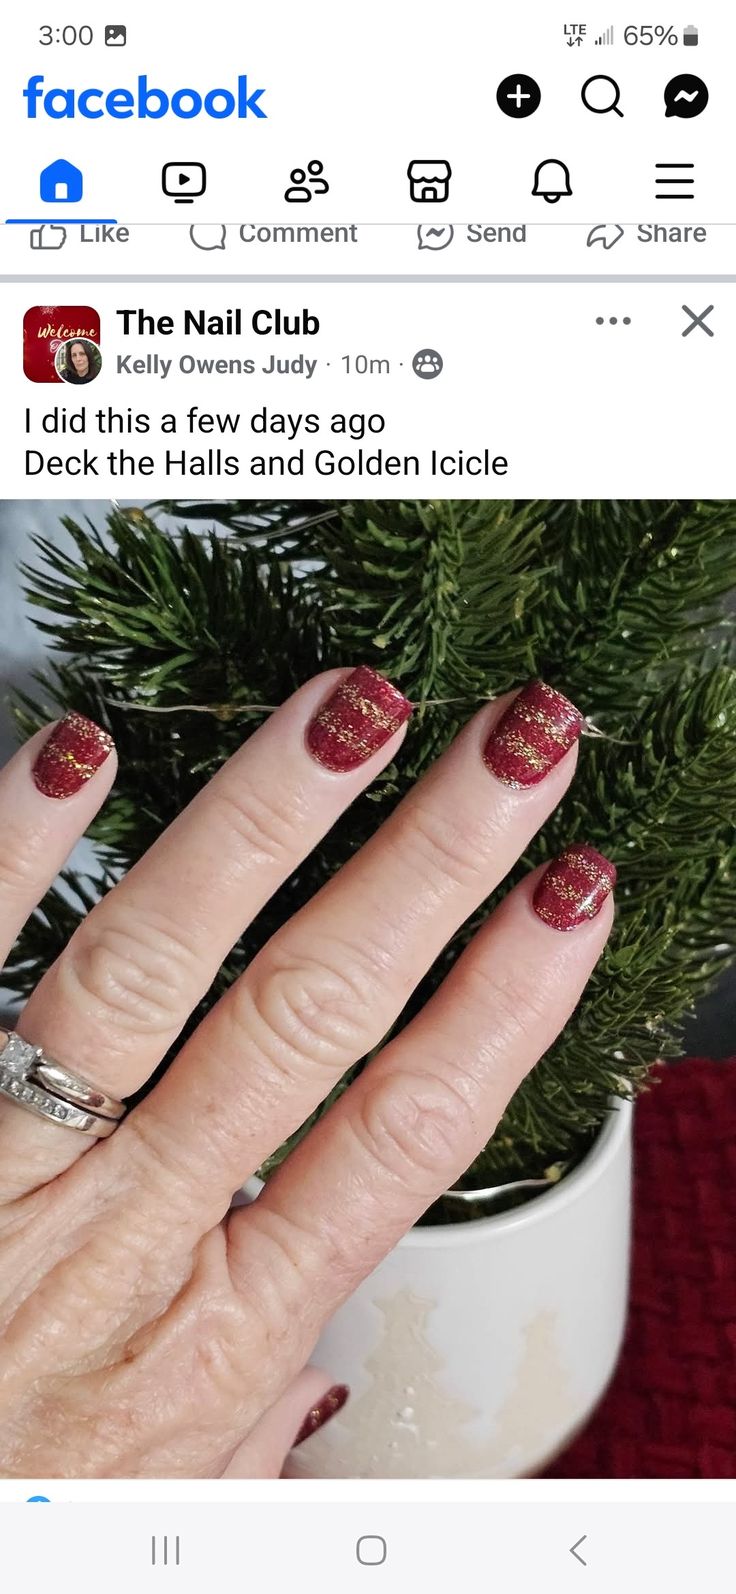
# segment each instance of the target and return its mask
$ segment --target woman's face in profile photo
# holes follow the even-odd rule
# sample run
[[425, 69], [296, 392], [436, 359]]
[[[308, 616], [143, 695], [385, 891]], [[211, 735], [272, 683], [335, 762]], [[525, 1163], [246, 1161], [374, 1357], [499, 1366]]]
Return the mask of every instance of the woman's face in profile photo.
[[57, 376], [66, 382], [76, 385], [85, 385], [93, 381], [99, 373], [101, 364], [100, 352], [96, 343], [83, 336], [65, 341], [59, 348], [55, 357], [55, 369]]
[[70, 362], [77, 374], [80, 378], [85, 378], [89, 375], [90, 366], [89, 357], [87, 351], [82, 343], [75, 343], [71, 345], [70, 354]]

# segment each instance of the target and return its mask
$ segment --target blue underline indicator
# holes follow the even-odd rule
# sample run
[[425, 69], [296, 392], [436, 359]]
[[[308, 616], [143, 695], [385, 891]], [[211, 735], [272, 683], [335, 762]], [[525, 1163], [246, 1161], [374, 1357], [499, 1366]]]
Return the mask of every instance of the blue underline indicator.
[[22, 225], [26, 226], [44, 224], [72, 226], [77, 225], [117, 225], [117, 218], [66, 218], [55, 216], [51, 217], [47, 215], [43, 217], [29, 218], [5, 218], [5, 225]]

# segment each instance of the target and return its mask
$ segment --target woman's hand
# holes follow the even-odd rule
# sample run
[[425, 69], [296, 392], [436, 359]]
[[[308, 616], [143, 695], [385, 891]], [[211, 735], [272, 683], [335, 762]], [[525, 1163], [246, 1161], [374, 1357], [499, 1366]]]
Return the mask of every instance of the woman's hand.
[[[508, 894], [423, 1011], [372, 1061], [275, 1173], [256, 1202], [229, 1213], [232, 1194], [312, 1112], [351, 1065], [378, 1044], [445, 943], [504, 877], [563, 794], [574, 773], [581, 716], [560, 694], [538, 683], [481, 711], [361, 851], [271, 940], [184, 1045], [165, 1076], [107, 1139], [94, 1140], [0, 1097], [0, 1472], [21, 1477], [277, 1476], [296, 1434], [340, 1403], [327, 1375], [306, 1365], [324, 1322], [432, 1202], [463, 1173], [488, 1139], [516, 1087], [558, 1034], [577, 1002], [611, 928], [614, 869], [597, 852], [576, 846]], [[23, 1038], [114, 1097], [128, 1098], [148, 1080], [248, 922], [399, 748], [411, 706], [387, 681], [363, 668], [327, 673], [304, 686], [250, 738], [123, 880], [92, 911], [32, 995], [17, 1025]], [[110, 739], [74, 714], [26, 745], [0, 775], [0, 936], [7, 950], [107, 794], [116, 770]]]

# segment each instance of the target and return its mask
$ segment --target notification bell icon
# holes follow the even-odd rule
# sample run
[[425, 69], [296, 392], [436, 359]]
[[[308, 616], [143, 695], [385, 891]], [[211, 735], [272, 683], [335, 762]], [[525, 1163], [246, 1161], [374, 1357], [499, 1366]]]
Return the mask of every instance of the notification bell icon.
[[539, 164], [535, 173], [534, 184], [532, 192], [534, 196], [542, 197], [549, 203], [556, 203], [562, 197], [570, 197], [572, 192], [569, 169], [564, 162], [554, 159], [547, 159]]

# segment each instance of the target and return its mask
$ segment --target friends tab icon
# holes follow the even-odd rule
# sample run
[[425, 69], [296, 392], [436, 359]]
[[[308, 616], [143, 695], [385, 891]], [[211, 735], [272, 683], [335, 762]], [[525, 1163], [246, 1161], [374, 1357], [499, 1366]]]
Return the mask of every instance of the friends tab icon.
[[285, 190], [284, 199], [290, 203], [308, 203], [316, 196], [326, 194], [329, 190], [329, 185], [323, 174], [324, 170], [323, 163], [318, 160], [312, 160], [307, 163], [306, 169], [296, 167], [290, 173], [290, 186]]

